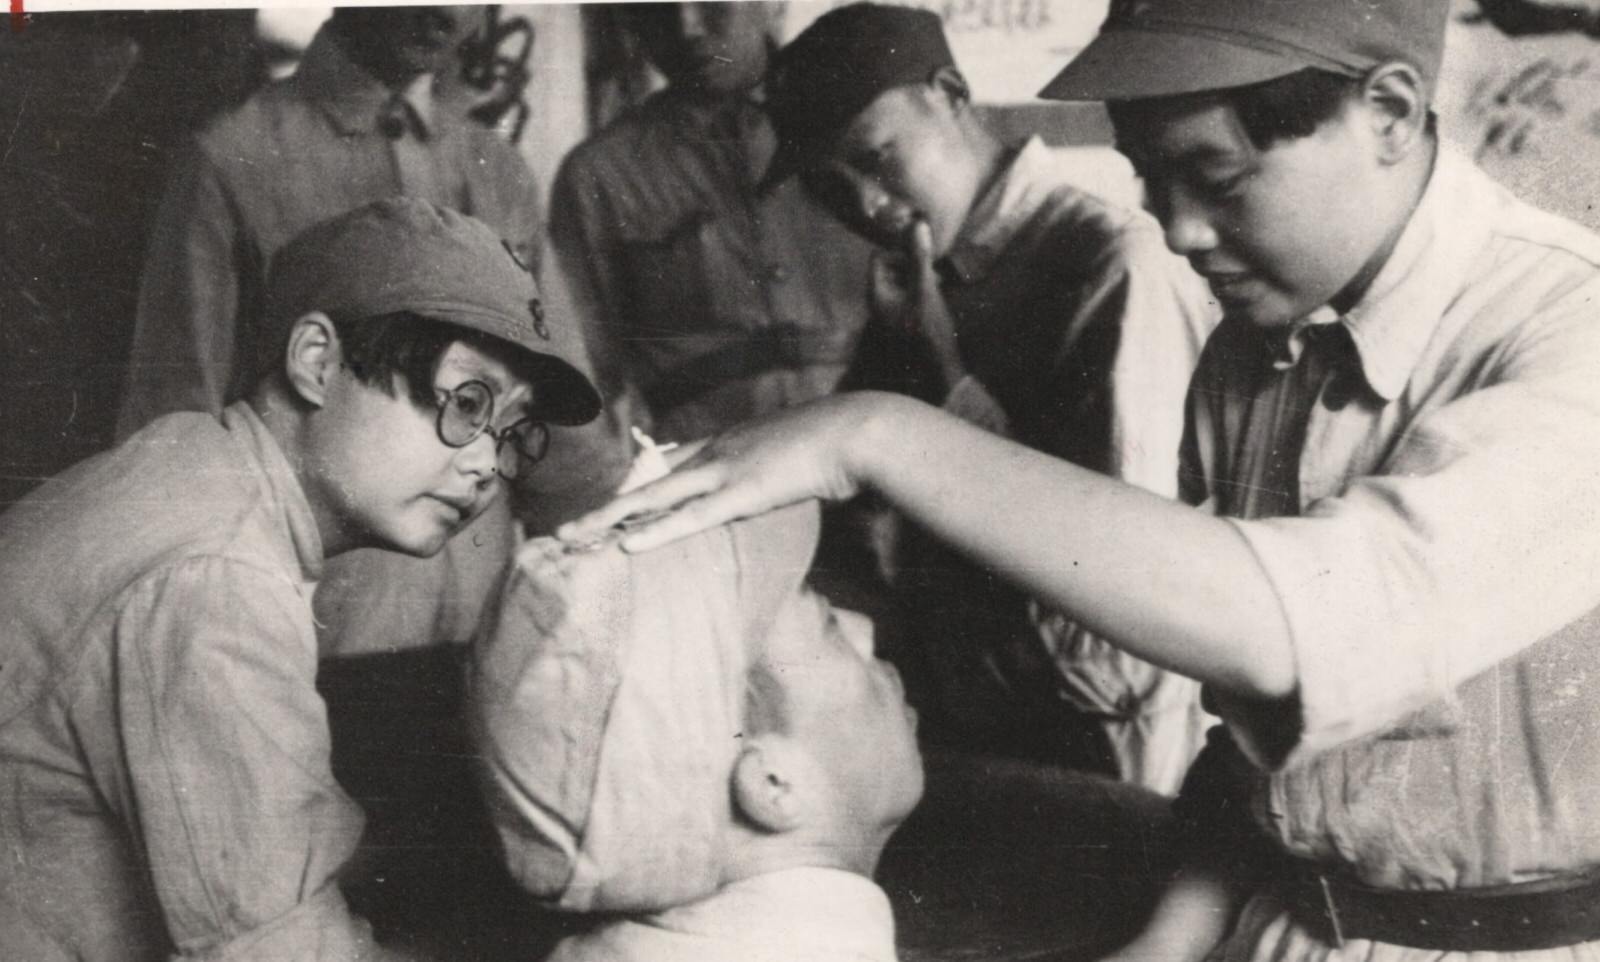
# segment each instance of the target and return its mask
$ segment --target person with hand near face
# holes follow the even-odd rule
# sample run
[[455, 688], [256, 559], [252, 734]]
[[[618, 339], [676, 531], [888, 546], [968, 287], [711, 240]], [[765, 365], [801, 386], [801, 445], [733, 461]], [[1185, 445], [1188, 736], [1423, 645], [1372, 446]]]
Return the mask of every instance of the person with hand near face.
[[1182, 454], [1184, 507], [982, 433], [917, 402], [885, 395], [842, 396], [720, 436], [667, 476], [563, 530], [581, 540], [639, 511], [682, 508], [624, 534], [622, 546], [640, 551], [688, 531], [802, 499], [876, 491], [925, 526], [1134, 653], [1203, 681], [1224, 724], [1192, 768], [1177, 802], [1187, 861], [1125, 959], [1374, 960], [1587, 957], [1600, 942], [1595, 875], [1600, 856], [1585, 804], [1600, 783], [1594, 691], [1577, 680], [1599, 669], [1600, 513], [1591, 509], [1600, 463], [1600, 236], [1520, 201], [1439, 141], [1431, 105], [1451, 5], [1444, 0], [1332, 3], [1310, 0], [1131, 0], [1115, 3], [1099, 35], [1045, 90], [1046, 97], [1107, 100], [1119, 147], [1139, 169], [1170, 246], [1204, 276], [1225, 310], [1192, 378]]
[[554, 296], [566, 294], [582, 324], [615, 430], [622, 437], [635, 425], [662, 442], [698, 440], [739, 421], [831, 393], [845, 372], [866, 316], [868, 245], [828, 217], [795, 183], [767, 193], [757, 188], [773, 151], [773, 131], [762, 107], [765, 73], [785, 6], [766, 2], [630, 3], [625, 18], [668, 85], [571, 151], [556, 177], [551, 200], [552, 263], [544, 277]]
[[802, 584], [820, 531], [815, 504], [711, 530], [656, 554], [630, 556], [612, 545], [576, 552], [549, 538], [532, 541], [520, 555], [488, 635], [475, 651], [470, 712], [491, 811], [511, 873], [542, 905], [599, 916], [589, 931], [566, 938], [549, 958], [557, 962], [894, 962], [894, 919], [886, 894], [871, 880], [888, 839], [921, 799], [925, 782], [915, 717], [894, 667], [874, 657], [870, 622], [834, 608]]
[[37, 960], [359, 960], [391, 958], [347, 907], [338, 884], [363, 832], [363, 814], [333, 779], [326, 709], [316, 689], [318, 646], [310, 598], [327, 560], [363, 547], [422, 557], [435, 555], [501, 497], [504, 483], [544, 455], [550, 424], [582, 424], [599, 413], [600, 398], [580, 369], [576, 333], [542, 311], [534, 281], [503, 241], [481, 222], [421, 200], [396, 199], [367, 205], [306, 230], [278, 253], [265, 288], [251, 391], [220, 414], [174, 412], [41, 487], [0, 518], [0, 604], [9, 615], [0, 635], [0, 770], [8, 816], [0, 822], [0, 958]]
[[[826, 12], [777, 55], [768, 87], [768, 104], [779, 139], [768, 187], [796, 177], [843, 222], [876, 243], [872, 284], [875, 326], [864, 341], [862, 362], [847, 382], [853, 387], [898, 388], [1029, 447], [1172, 498], [1177, 494], [1177, 462], [1186, 382], [1217, 315], [1211, 295], [1189, 266], [1165, 248], [1158, 224], [1144, 212], [1121, 209], [1076, 187], [1040, 138], [1004, 145], [984, 127], [935, 14], [899, 6], [859, 3]], [[903, 538], [890, 566], [908, 616], [906, 657], [926, 662], [935, 697], [957, 742], [1099, 770], [1165, 793], [1175, 792], [1210, 723], [1199, 707], [1198, 684], [1134, 658], [914, 531]]]

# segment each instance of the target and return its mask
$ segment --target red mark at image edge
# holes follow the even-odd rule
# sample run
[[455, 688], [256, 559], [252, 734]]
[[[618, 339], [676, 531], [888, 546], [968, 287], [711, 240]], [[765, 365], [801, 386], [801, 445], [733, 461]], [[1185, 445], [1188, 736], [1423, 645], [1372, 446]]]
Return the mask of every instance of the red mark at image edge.
[[10, 0], [10, 24], [12, 33], [21, 33], [26, 27], [28, 18], [25, 9], [25, 0]]

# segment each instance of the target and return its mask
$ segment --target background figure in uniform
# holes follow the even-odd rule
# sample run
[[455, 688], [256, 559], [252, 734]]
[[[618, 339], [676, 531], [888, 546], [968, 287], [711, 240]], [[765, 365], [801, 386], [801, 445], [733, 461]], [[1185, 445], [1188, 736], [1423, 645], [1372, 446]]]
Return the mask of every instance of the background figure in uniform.
[[363, 832], [363, 813], [334, 779], [327, 711], [317, 691], [317, 646], [310, 596], [325, 559], [362, 546], [424, 556], [438, 552], [500, 496], [504, 477], [543, 452], [545, 422], [579, 424], [599, 414], [599, 396], [577, 367], [577, 332], [536, 316], [537, 288], [490, 227], [427, 202], [398, 198], [361, 208], [301, 233], [274, 258], [251, 351], [258, 384], [219, 415], [176, 411], [46, 484], [0, 517], [0, 658], [7, 682], [0, 692], [0, 857], [0, 958], [33, 962], [142, 962], [159, 959], [330, 962], [388, 959], [340, 891]]
[[[180, 410], [218, 412], [250, 386], [249, 353], [257, 333], [262, 289], [271, 256], [298, 231], [342, 211], [394, 195], [416, 196], [482, 218], [531, 266], [537, 259], [542, 223], [535, 178], [515, 150], [496, 135], [433, 100], [434, 81], [482, 16], [471, 7], [422, 6], [399, 8], [339, 8], [317, 34], [294, 75], [267, 88], [206, 127], [176, 166], [157, 215], [143, 273], [127, 393], [119, 419], [119, 438], [159, 415]], [[509, 559], [513, 535], [504, 498], [468, 534], [431, 560], [418, 560], [385, 553], [352, 552], [330, 565], [317, 599], [325, 654], [391, 650], [470, 638], [494, 580]]]
[[[1186, 382], [1219, 312], [1200, 278], [1165, 246], [1159, 225], [1144, 212], [1122, 209], [1076, 188], [1041, 139], [1004, 146], [982, 125], [935, 14], [902, 7], [859, 3], [824, 14], [778, 54], [768, 92], [779, 144], [769, 184], [795, 174], [846, 223], [881, 245], [874, 257], [873, 318], [849, 385], [901, 389], [1006, 437], [1166, 496], [1175, 497]], [[938, 706], [958, 743], [1101, 770], [1162, 792], [1175, 793], [1211, 722], [1199, 706], [1199, 685], [1123, 652], [914, 529], [893, 553], [892, 576], [905, 610], [906, 636], [896, 657], [926, 667]]]
[[479, 23], [473, 8], [420, 6], [405, 8], [339, 8], [319, 31], [294, 75], [263, 90], [241, 107], [206, 126], [172, 175], [155, 228], [143, 278], [132, 373], [119, 425], [124, 436], [161, 414], [177, 410], [219, 411], [251, 386], [249, 356], [259, 319], [260, 296], [270, 258], [288, 239], [315, 222], [371, 201], [401, 194], [426, 199], [480, 218], [506, 237], [531, 264], [541, 223], [537, 189], [531, 173], [512, 147], [489, 131], [441, 109], [432, 96], [436, 74], [455, 62], [455, 50]]
[[472, 710], [494, 815], [512, 873], [541, 901], [569, 911], [610, 913], [589, 933], [567, 938], [551, 959], [568, 962], [894, 962], [894, 921], [886, 895], [870, 880], [888, 837], [918, 802], [924, 785], [914, 717], [893, 668], [872, 658], [870, 628], [863, 617], [836, 612], [801, 584], [818, 535], [815, 505], [715, 530], [654, 555], [630, 556], [612, 546], [576, 552], [553, 540], [531, 542], [520, 557], [490, 636], [476, 654]]
[[551, 233], [558, 272], [547, 275], [547, 286], [566, 285], [585, 332], [617, 430], [636, 424], [663, 441], [696, 439], [746, 418], [832, 392], [850, 359], [866, 312], [868, 247], [808, 200], [796, 184], [766, 195], [756, 189], [772, 151], [772, 130], [761, 107], [762, 83], [782, 3], [638, 3], [627, 17], [669, 87], [627, 112], [568, 155], [556, 179], [551, 202]]
[[1141, 174], [1170, 246], [1191, 260], [1225, 308], [1192, 378], [1181, 460], [1184, 506], [993, 437], [916, 401], [892, 395], [842, 394], [723, 434], [665, 478], [562, 530], [579, 541], [629, 515], [683, 505], [622, 536], [629, 551], [795, 500], [875, 491], [934, 531], [1144, 658], [1203, 680], [1225, 725], [1193, 765], [1178, 801], [1189, 859], [1125, 959], [1371, 960], [1588, 959], [1600, 945], [1600, 843], [1590, 814], [1600, 769], [1594, 674], [1600, 670], [1600, 515], [1594, 508], [1600, 451], [1600, 236], [1519, 200], [1438, 139], [1432, 105], [1449, 11], [1446, 0], [1132, 0], [1115, 4], [1099, 35], [1044, 91], [1050, 98], [1107, 100], [1119, 147]]

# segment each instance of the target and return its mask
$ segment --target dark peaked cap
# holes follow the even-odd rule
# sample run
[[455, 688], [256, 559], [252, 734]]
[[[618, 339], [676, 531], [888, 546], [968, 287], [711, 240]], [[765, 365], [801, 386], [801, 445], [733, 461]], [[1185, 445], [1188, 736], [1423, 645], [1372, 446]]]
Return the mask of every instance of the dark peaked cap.
[[872, 3], [859, 3], [832, 10], [820, 17], [776, 55], [767, 77], [767, 106], [777, 138], [777, 148], [762, 184], [769, 188], [812, 164], [866, 107], [882, 93], [897, 86], [928, 81], [939, 68], [955, 64], [937, 14], [925, 10]]
[[1450, 0], [1114, 0], [1098, 36], [1039, 93], [1042, 98], [1071, 101], [1146, 99], [1249, 86], [1312, 67], [1357, 78], [1383, 62], [1400, 59], [1418, 68], [1430, 84], [1438, 77]]

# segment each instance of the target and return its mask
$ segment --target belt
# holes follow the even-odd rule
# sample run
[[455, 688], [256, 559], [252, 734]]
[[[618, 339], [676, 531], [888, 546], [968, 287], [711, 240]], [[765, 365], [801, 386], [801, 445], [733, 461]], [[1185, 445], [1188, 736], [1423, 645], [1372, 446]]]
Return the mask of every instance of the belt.
[[848, 363], [850, 354], [834, 345], [829, 333], [789, 323], [779, 323], [736, 333], [732, 343], [684, 362], [664, 372], [652, 383], [643, 388], [646, 399], [654, 411], [665, 412], [725, 384], [773, 370], [802, 368], [815, 365]]
[[1446, 890], [1395, 890], [1374, 888], [1342, 877], [1336, 871], [1302, 859], [1290, 859], [1278, 881], [1278, 891], [1295, 921], [1327, 943], [1341, 946], [1348, 940], [1362, 939], [1427, 950], [1514, 952], [1564, 947], [1600, 939], [1600, 870], [1545, 880], [1470, 889]]

